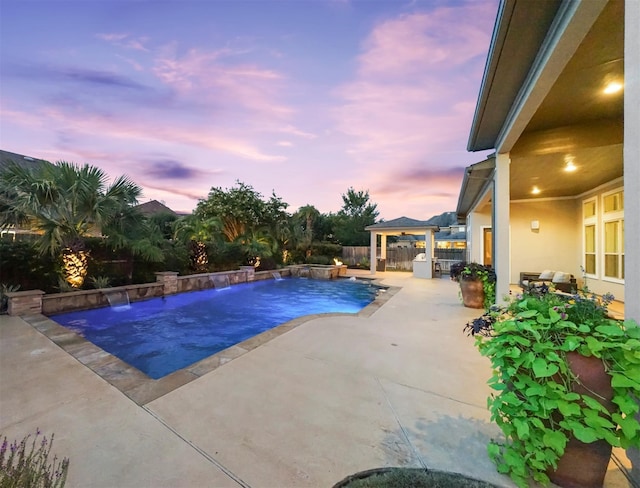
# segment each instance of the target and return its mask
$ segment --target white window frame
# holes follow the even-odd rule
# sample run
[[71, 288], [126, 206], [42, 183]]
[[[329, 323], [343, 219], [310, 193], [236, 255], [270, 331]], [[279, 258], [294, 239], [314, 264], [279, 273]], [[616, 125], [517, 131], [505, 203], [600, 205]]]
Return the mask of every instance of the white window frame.
[[[581, 260], [583, 269], [586, 277], [597, 279], [600, 275], [599, 271], [601, 266], [601, 257], [599, 254], [600, 245], [599, 232], [599, 212], [600, 208], [597, 196], [582, 200], [581, 212], [582, 214], [582, 255]], [[595, 248], [594, 252], [596, 261], [594, 273], [586, 273], [586, 246], [585, 231], [586, 227], [593, 225], [595, 228], [594, 244]], [[593, 216], [585, 217], [584, 212], [585, 203], [593, 202], [595, 205], [595, 211]]]
[[[612, 282], [613, 283], [624, 284], [624, 279], [606, 276], [605, 273], [606, 242], [605, 229], [605, 224], [611, 222], [618, 222], [622, 224], [618, 229], [619, 234], [618, 239], [622, 250], [618, 252], [619, 260], [619, 265], [618, 274], [621, 270], [622, 262], [624, 262], [624, 240], [621, 233], [624, 223], [624, 188], [621, 187], [616, 189], [606, 192], [601, 195], [601, 227], [602, 231], [600, 237], [600, 244], [601, 252], [599, 256], [602, 262], [601, 271], [602, 281]], [[604, 201], [606, 197], [616, 193], [622, 193], [622, 210], [605, 213], [605, 208]]]

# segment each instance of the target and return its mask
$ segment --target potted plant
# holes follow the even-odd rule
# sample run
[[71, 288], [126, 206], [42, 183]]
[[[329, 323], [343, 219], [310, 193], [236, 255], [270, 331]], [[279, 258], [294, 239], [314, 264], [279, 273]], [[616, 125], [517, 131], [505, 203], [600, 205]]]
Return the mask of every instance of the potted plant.
[[491, 361], [494, 373], [488, 383], [494, 391], [488, 400], [492, 420], [496, 422], [504, 434], [504, 442], [490, 442], [488, 451], [499, 472], [506, 473], [521, 487], [526, 487], [529, 477], [543, 483], [552, 482], [564, 487], [593, 487], [602, 486], [613, 445], [621, 447], [640, 446], [640, 424], [635, 417], [639, 409], [640, 387], [640, 328], [636, 322], [615, 320], [608, 317], [607, 306], [613, 298], [610, 294], [599, 298], [586, 290], [568, 298], [545, 290], [532, 294], [519, 295], [505, 308], [494, 308], [465, 326], [465, 330], [475, 336], [480, 353]]
[[495, 288], [496, 276], [494, 271], [489, 267], [475, 262], [469, 263], [460, 262], [452, 265], [450, 269], [451, 279], [460, 283], [460, 290], [462, 299], [464, 306], [472, 308], [482, 308], [489, 309], [495, 301]]

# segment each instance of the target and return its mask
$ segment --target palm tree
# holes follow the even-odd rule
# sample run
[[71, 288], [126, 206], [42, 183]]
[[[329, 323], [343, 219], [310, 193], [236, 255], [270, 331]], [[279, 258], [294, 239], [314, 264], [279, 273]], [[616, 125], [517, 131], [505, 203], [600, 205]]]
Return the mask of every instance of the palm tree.
[[131, 215], [130, 208], [141, 194], [141, 188], [125, 176], [120, 176], [109, 186], [106, 174], [99, 168], [86, 164], [82, 166], [60, 160], [56, 165], [45, 164], [27, 169], [14, 163], [7, 165], [0, 173], [0, 194], [2, 199], [0, 225], [6, 227], [19, 221], [28, 223], [31, 229], [41, 234], [37, 244], [40, 253], [62, 256], [66, 281], [74, 288], [81, 288], [87, 271], [88, 254], [85, 247], [85, 238], [92, 235], [100, 235], [103, 229], [116, 229], [118, 224]]
[[259, 267], [261, 258], [271, 257], [273, 254], [273, 250], [277, 245], [277, 244], [272, 236], [266, 228], [263, 229], [251, 230], [237, 237], [235, 241], [241, 244], [245, 253], [246, 259], [246, 263], [255, 267]]
[[219, 219], [213, 218], [204, 219], [194, 215], [189, 215], [175, 221], [173, 228], [175, 238], [188, 244], [190, 248], [190, 257], [191, 267], [194, 271], [199, 272], [207, 271], [209, 262], [207, 250], [207, 242], [220, 235], [222, 224]]

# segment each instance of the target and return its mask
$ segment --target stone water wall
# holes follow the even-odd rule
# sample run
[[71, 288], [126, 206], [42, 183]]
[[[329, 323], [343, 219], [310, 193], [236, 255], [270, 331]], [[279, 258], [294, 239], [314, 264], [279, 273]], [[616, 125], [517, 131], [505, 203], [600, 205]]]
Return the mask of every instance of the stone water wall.
[[157, 282], [151, 283], [129, 285], [104, 289], [86, 290], [52, 294], [46, 294], [39, 290], [33, 290], [7, 293], [9, 304], [9, 315], [31, 315], [41, 313], [45, 315], [104, 307], [110, 305], [105, 293], [114, 292], [128, 293], [130, 303], [134, 302], [179, 293], [209, 289], [214, 287], [213, 277], [227, 276], [230, 285], [248, 282], [274, 279], [274, 273], [278, 273], [281, 277], [306, 277], [318, 279], [334, 279], [346, 274], [347, 266], [296, 265], [277, 270], [256, 272], [253, 267], [244, 267], [239, 270], [183, 276], [178, 276], [176, 272], [156, 272]]
[[[47, 294], [42, 297], [42, 309], [41, 313], [45, 315], [110, 306], [105, 294], [99, 289], [52, 294]], [[108, 292], [124, 291], [128, 294], [130, 302], [140, 301], [156, 297], [161, 297], [164, 293], [163, 285], [160, 283], [149, 283], [145, 284], [131, 285], [110, 288], [103, 290]]]

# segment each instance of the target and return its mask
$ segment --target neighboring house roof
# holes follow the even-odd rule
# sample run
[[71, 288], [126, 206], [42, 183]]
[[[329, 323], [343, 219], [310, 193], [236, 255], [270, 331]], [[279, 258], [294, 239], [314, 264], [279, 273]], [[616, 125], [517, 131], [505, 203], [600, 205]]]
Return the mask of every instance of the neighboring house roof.
[[432, 217], [426, 221], [429, 225], [434, 225], [440, 227], [449, 227], [453, 225], [457, 224], [457, 219], [456, 212], [446, 212], [439, 215]]
[[41, 164], [51, 164], [47, 161], [43, 160], [24, 155], [2, 150], [0, 150], [0, 169], [7, 165], [11, 163], [15, 163], [21, 166], [28, 167], [34, 167]]
[[175, 211], [160, 202], [156, 200], [152, 200], [139, 205], [138, 204], [135, 208], [140, 211], [143, 215], [147, 217], [160, 214], [165, 214], [178, 215]]
[[466, 232], [461, 232], [457, 231], [452, 233], [450, 229], [446, 229], [435, 233], [434, 237], [436, 241], [466, 241]]

